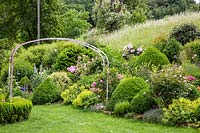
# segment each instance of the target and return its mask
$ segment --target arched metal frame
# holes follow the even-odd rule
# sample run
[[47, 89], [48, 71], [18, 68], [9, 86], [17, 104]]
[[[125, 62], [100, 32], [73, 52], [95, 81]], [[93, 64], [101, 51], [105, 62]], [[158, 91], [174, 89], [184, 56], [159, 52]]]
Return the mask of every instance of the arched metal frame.
[[12, 96], [13, 84], [13, 80], [14, 64], [14, 57], [18, 49], [23, 46], [26, 45], [37, 42], [44, 41], [52, 40], [53, 41], [68, 41], [73, 42], [75, 43], [83, 46], [93, 50], [95, 52], [99, 54], [101, 58], [103, 63], [102, 63], [104, 71], [106, 69], [107, 69], [107, 73], [106, 77], [107, 75], [106, 84], [106, 104], [108, 101], [108, 84], [109, 68], [109, 64], [110, 64], [107, 56], [103, 51], [90, 44], [88, 44], [88, 43], [73, 39], [67, 38], [41, 38], [43, 39], [39, 39], [30, 41], [17, 45], [11, 52], [9, 60], [9, 76], [8, 74], [9, 78], [8, 84], [9, 92], [9, 97], [12, 102]]

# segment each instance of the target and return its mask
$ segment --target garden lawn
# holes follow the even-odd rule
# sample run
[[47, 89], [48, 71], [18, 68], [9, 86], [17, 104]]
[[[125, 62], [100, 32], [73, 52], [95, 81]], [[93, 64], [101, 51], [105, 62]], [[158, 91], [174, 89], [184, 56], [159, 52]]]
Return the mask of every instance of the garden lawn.
[[8, 125], [4, 126], [0, 126], [0, 133], [195, 133], [199, 131], [193, 129], [181, 128], [162, 126], [163, 125], [144, 123], [144, 122], [128, 119], [114, 117], [105, 115], [101, 113], [89, 112], [73, 108], [72, 106], [67, 106], [56, 104], [57, 105], [52, 105], [34, 106], [31, 115], [30, 119], [23, 122]]

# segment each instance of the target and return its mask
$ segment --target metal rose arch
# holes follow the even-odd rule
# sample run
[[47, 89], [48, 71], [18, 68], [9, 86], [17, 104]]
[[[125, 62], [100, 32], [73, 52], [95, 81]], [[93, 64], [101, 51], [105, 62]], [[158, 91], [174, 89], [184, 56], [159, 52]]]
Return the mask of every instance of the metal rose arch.
[[109, 65], [110, 64], [107, 56], [103, 51], [92, 45], [85, 42], [80, 41], [78, 40], [67, 38], [41, 38], [43, 39], [39, 39], [30, 41], [17, 45], [11, 52], [9, 60], [9, 73], [8, 77], [9, 79], [8, 83], [9, 95], [10, 100], [12, 101], [12, 99], [13, 81], [14, 64], [14, 57], [18, 49], [23, 46], [33, 43], [38, 42], [38, 45], [40, 41], [50, 41], [48, 40], [57, 41], [68, 41], [73, 42], [77, 44], [81, 45], [90, 49], [97, 53], [98, 53], [102, 60], [103, 69], [107, 69], [107, 73], [106, 86], [106, 104], [108, 101], [108, 87]]

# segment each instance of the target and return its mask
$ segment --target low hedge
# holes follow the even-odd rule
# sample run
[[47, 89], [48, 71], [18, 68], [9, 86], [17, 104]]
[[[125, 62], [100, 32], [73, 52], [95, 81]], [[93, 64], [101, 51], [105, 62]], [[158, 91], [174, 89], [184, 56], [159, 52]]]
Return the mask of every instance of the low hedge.
[[28, 119], [29, 116], [31, 112], [32, 108], [32, 102], [29, 100], [21, 98], [16, 98], [18, 97], [14, 98], [13, 97], [13, 102], [6, 102], [0, 101], [0, 124], [4, 124], [17, 122], [22, 121], [26, 119]]

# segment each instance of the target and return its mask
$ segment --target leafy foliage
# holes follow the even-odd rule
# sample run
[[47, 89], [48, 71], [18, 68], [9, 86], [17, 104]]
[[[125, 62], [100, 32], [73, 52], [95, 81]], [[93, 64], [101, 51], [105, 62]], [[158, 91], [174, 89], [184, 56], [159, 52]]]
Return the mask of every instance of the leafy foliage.
[[143, 117], [143, 121], [153, 123], [162, 123], [163, 116], [163, 112], [162, 109], [154, 109], [150, 110], [144, 113]]
[[32, 100], [33, 104], [39, 104], [39, 105], [48, 103], [52, 103], [56, 101], [57, 99], [58, 101], [59, 95], [59, 87], [51, 80], [53, 79], [48, 78], [44, 81], [35, 89]]
[[157, 49], [153, 47], [151, 47], [147, 49], [137, 58], [136, 62], [136, 66], [139, 66], [144, 64], [148, 64], [149, 67], [152, 68], [152, 66], [156, 66], [156, 67], [160, 68], [164, 65], [165, 65], [169, 64], [169, 60], [167, 59], [166, 55], [162, 53]]
[[142, 78], [133, 77], [131, 78], [127, 78], [122, 80], [112, 94], [112, 95], [107, 107], [108, 109], [112, 110], [116, 103], [124, 101], [128, 101], [130, 102], [133, 98], [139, 91], [143, 89], [147, 89], [149, 88], [149, 84], [145, 82]]
[[96, 94], [93, 92], [89, 90], [85, 90], [83, 91], [78, 95], [76, 99], [74, 99], [72, 104], [76, 107], [80, 107], [85, 109], [92, 105], [95, 105], [93, 104], [97, 103], [98, 100]]
[[198, 39], [199, 34], [198, 36], [198, 27], [191, 23], [187, 23], [179, 25], [178, 25], [173, 28], [170, 34], [170, 38], [174, 38], [183, 45], [184, 45], [189, 42], [194, 41], [197, 37]]
[[141, 90], [136, 96], [135, 95], [131, 102], [131, 111], [137, 113], [141, 114], [148, 110], [153, 109], [151, 108], [156, 107], [156, 104], [150, 90], [146, 89]]
[[128, 113], [130, 111], [131, 105], [128, 101], [123, 101], [125, 102], [119, 102], [115, 104], [114, 109], [114, 113], [118, 115], [122, 115]]
[[177, 60], [179, 55], [181, 50], [182, 50], [182, 46], [181, 43], [180, 43], [173, 38], [171, 39], [165, 40], [161, 40], [161, 41], [156, 43], [154, 46], [159, 50], [166, 55], [170, 62], [178, 61]]
[[194, 115], [195, 113], [195, 112], [200, 105], [200, 99], [194, 100], [196, 101], [192, 101], [182, 98], [181, 98], [177, 100], [173, 100], [172, 104], [169, 105], [169, 107], [164, 109], [164, 122], [165, 122], [170, 125], [174, 125], [183, 126], [185, 125], [190, 126], [199, 127], [198, 121], [200, 120]]
[[167, 106], [172, 103], [173, 98], [174, 99], [177, 99], [183, 97], [188, 98], [193, 100], [199, 97], [198, 91], [194, 91], [197, 89], [195, 87], [190, 84], [190, 82], [186, 82], [188, 81], [183, 77], [185, 76], [184, 73], [183, 69], [181, 67], [173, 66], [168, 66], [159, 71], [152, 73], [151, 78], [151, 87], [157, 101], [160, 106]]
[[18, 122], [28, 119], [29, 116], [31, 112], [32, 108], [32, 102], [28, 100], [21, 98], [16, 98], [18, 97], [14, 98], [13, 97], [13, 102], [4, 102], [0, 101], [0, 124], [6, 124], [11, 123]]

